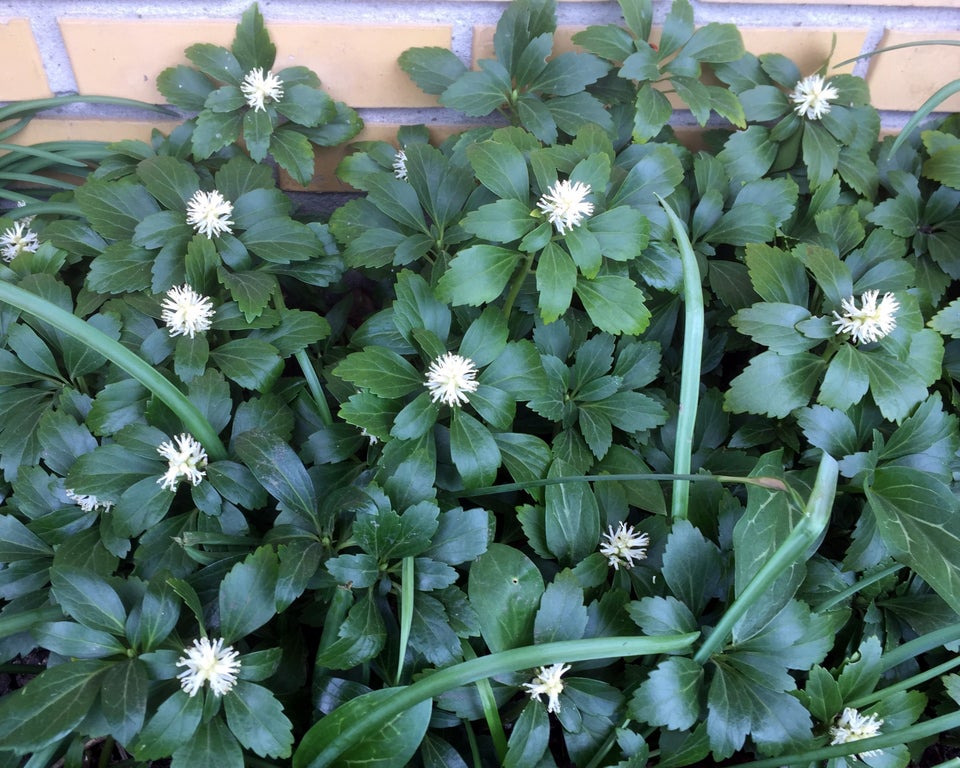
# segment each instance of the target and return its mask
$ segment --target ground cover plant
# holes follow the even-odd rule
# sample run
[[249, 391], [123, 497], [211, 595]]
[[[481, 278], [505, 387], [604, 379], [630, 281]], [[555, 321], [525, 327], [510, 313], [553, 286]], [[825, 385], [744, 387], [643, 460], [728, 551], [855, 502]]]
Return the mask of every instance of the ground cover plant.
[[[960, 134], [955, 116], [884, 141], [864, 81], [830, 68], [806, 73], [780, 54], [747, 54], [732, 24], [695, 25], [687, 0], [676, 0], [654, 45], [649, 1], [620, 0], [623, 24], [590, 27], [574, 36], [579, 50], [553, 56], [554, 0], [515, 0], [497, 25], [493, 57], [470, 71], [447, 49], [409, 49], [399, 63], [422, 89], [470, 117], [502, 116], [432, 146], [424, 127], [404, 126], [395, 143], [359, 142], [337, 173], [361, 193], [323, 220], [300, 211], [277, 185], [278, 168], [309, 182], [315, 148], [350, 142], [362, 123], [303, 67], [273, 71], [275, 50], [256, 5], [244, 13], [230, 48], [199, 43], [158, 79], [161, 92], [186, 118], [171, 134], [110, 145], [13, 148], [0, 162], [9, 208], [0, 224], [0, 671], [31, 674], [0, 700], [0, 766], [99, 764], [197, 766], [585, 766], [906, 766], [960, 728], [960, 554], [955, 380], [960, 376]], [[704, 126], [702, 151], [683, 146], [669, 125], [678, 104]]]

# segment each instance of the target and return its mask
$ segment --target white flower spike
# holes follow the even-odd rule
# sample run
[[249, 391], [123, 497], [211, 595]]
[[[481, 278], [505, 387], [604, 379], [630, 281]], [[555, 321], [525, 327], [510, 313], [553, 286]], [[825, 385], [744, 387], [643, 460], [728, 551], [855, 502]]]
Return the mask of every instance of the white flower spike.
[[225, 232], [232, 233], [232, 226], [234, 222], [230, 219], [233, 211], [233, 204], [224, 198], [222, 194], [216, 190], [209, 192], [198, 190], [187, 203], [187, 210], [186, 221], [199, 233], [205, 235], [209, 240]]
[[877, 341], [885, 337], [896, 328], [896, 312], [901, 307], [894, 294], [886, 292], [878, 305], [877, 300], [879, 292], [875, 290], [868, 290], [861, 295], [861, 308], [856, 307], [855, 297], [851, 296], [841, 302], [843, 311], [843, 315], [833, 312], [835, 319], [831, 324], [837, 326], [836, 334], [849, 333], [856, 343], [868, 343]]
[[241, 85], [241, 92], [246, 99], [248, 106], [257, 111], [266, 110], [266, 100], [279, 101], [283, 98], [284, 91], [282, 81], [270, 71], [264, 72], [262, 67], [257, 67], [246, 74]]
[[608, 558], [608, 564], [618, 571], [621, 566], [632, 568], [635, 562], [646, 558], [646, 548], [649, 544], [649, 537], [647, 533], [637, 534], [632, 526], [628, 525], [624, 522], [620, 522], [615, 532], [612, 526], [608, 526], [608, 533], [604, 534], [599, 549], [600, 553]]
[[450, 406], [461, 406], [469, 401], [467, 393], [475, 392], [479, 383], [475, 379], [478, 369], [472, 360], [451, 352], [447, 352], [432, 362], [428, 369], [425, 384], [429, 391], [433, 402], [442, 402]]
[[819, 120], [831, 110], [831, 101], [839, 98], [839, 92], [818, 73], [807, 77], [798, 82], [789, 97], [796, 105], [795, 110], [799, 116], [812, 120]]
[[105, 512], [109, 512], [112, 506], [112, 502], [101, 501], [94, 495], [77, 494], [74, 490], [70, 489], [65, 490], [66, 495], [69, 499], [80, 507], [83, 512], [90, 512], [101, 508]]
[[192, 485], [196, 486], [203, 480], [208, 459], [206, 452], [199, 442], [186, 432], [175, 437], [176, 447], [169, 441], [163, 442], [157, 449], [158, 453], [169, 462], [168, 471], [156, 481], [165, 489], [175, 491], [181, 478], [188, 480]]
[[521, 684], [526, 688], [532, 699], [539, 701], [541, 695], [546, 694], [548, 698], [547, 709], [548, 713], [556, 713], [560, 711], [560, 705], [559, 696], [563, 689], [562, 675], [570, 669], [570, 665], [557, 663], [549, 666], [542, 666], [531, 682]]
[[182, 689], [192, 697], [202, 688], [204, 682], [208, 682], [213, 693], [218, 697], [224, 695], [234, 687], [242, 663], [237, 658], [239, 654], [229, 646], [224, 649], [222, 637], [213, 643], [205, 637], [193, 642], [193, 647], [183, 649], [186, 656], [179, 659], [176, 667], [186, 666], [186, 670], [178, 674]]
[[396, 151], [394, 158], [393, 165], [394, 176], [400, 180], [407, 180], [408, 176], [406, 164], [407, 158], [405, 151], [402, 148]]
[[162, 311], [161, 318], [168, 328], [170, 336], [184, 335], [193, 338], [198, 333], [202, 333], [208, 330], [212, 324], [211, 319], [215, 313], [211, 299], [196, 292], [188, 284], [178, 287], [174, 287], [167, 291], [166, 298], [162, 303]]
[[592, 203], [585, 201], [586, 196], [592, 191], [590, 185], [579, 182], [571, 184], [570, 180], [562, 180], [553, 184], [537, 203], [538, 208], [545, 214], [550, 222], [561, 236], [581, 224], [584, 219], [592, 215], [594, 207]]
[[[835, 725], [830, 728], [832, 738], [831, 745], [845, 744], [879, 735], [884, 721], [874, 713], [867, 717], [861, 714], [855, 708], [847, 707], [842, 712]], [[861, 752], [857, 756], [861, 758], [879, 756], [883, 751], [878, 749]]]
[[4, 262], [9, 262], [24, 252], [35, 253], [39, 247], [38, 235], [29, 227], [29, 222], [18, 220], [9, 228], [0, 233], [0, 255]]

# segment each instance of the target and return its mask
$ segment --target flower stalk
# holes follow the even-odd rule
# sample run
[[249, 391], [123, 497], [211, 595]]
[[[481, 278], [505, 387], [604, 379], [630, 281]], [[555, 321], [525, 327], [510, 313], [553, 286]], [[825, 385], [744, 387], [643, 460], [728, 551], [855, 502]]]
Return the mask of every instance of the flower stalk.
[[[701, 277], [695, 254], [683, 224], [673, 210], [662, 198], [658, 198], [670, 222], [672, 231], [680, 252], [683, 279], [684, 311], [684, 332], [680, 392], [674, 453], [674, 472], [678, 475], [689, 475], [692, 462], [693, 438], [699, 401], [699, 392], [704, 331], [704, 308], [701, 284]], [[671, 512], [674, 520], [687, 519], [689, 495], [689, 480], [674, 479]]]

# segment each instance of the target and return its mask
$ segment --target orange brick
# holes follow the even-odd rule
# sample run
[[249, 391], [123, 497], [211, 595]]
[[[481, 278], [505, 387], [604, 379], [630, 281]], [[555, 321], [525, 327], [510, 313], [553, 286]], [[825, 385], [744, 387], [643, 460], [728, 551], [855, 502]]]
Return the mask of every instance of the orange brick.
[[38, 47], [31, 30], [29, 19], [23, 18], [14, 18], [0, 24], [0, 69], [5, 75], [0, 81], [0, 101], [13, 101], [48, 97], [52, 95], [46, 76]]
[[[878, 109], [903, 110], [913, 111], [921, 106], [923, 102], [940, 88], [960, 75], [960, 45], [925, 45], [880, 53], [872, 58], [867, 75], [873, 103]], [[957, 30], [925, 33], [902, 30], [898, 31], [887, 31], [878, 47], [882, 48], [904, 43], [932, 40], [951, 40], [960, 42], [960, 34]], [[960, 112], [960, 94], [956, 94], [939, 106], [938, 111]]]
[[[414, 107], [435, 105], [435, 99], [419, 90], [396, 63], [400, 53], [412, 46], [451, 46], [450, 26], [305, 24], [278, 22], [266, 25], [277, 48], [275, 70], [294, 65], [306, 66], [316, 72], [330, 95], [355, 107]], [[194, 43], [205, 42], [228, 46], [234, 37], [234, 22], [204, 21], [144, 20], [121, 21], [89, 18], [62, 18], [60, 26], [81, 93], [124, 96], [158, 104], [162, 99], [155, 87], [155, 78], [164, 69], [179, 63], [189, 64], [182, 51]]]

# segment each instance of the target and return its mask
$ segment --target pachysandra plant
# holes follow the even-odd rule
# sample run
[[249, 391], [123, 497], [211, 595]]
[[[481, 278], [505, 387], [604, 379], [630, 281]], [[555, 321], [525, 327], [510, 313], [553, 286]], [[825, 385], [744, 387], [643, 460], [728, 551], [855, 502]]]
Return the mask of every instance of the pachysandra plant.
[[[354, 138], [361, 122], [303, 67], [276, 68], [275, 50], [256, 5], [244, 13], [230, 48], [198, 43], [158, 83], [170, 103], [192, 115], [168, 135], [114, 143], [76, 164], [70, 151], [7, 152], [0, 169], [33, 185], [0, 190], [0, 397], [0, 671], [25, 673], [0, 700], [0, 763], [45, 768], [94, 760], [107, 764], [334, 766], [676, 766], [721, 764], [904, 768], [960, 726], [960, 558], [956, 384], [960, 376], [960, 183], [954, 161], [960, 137], [956, 115], [895, 142], [883, 139], [865, 82], [830, 65], [804, 72], [779, 53], [747, 53], [733, 24], [696, 25], [690, 3], [675, 0], [658, 29], [649, 0], [618, 0], [624, 21], [576, 31], [576, 51], [555, 50], [556, 2], [513, 0], [495, 28], [493, 56], [471, 71], [445, 48], [407, 50], [399, 66], [446, 107], [486, 120], [433, 146], [425, 126], [402, 126], [394, 141], [359, 141], [337, 171], [358, 193], [325, 219], [297, 207], [277, 166], [300, 185], [311, 182], [315, 150]], [[703, 151], [678, 143], [670, 125], [677, 100], [704, 129]], [[33, 115], [39, 105], [2, 107], [1, 119]]]

